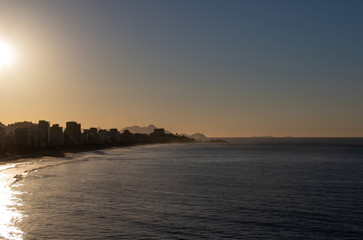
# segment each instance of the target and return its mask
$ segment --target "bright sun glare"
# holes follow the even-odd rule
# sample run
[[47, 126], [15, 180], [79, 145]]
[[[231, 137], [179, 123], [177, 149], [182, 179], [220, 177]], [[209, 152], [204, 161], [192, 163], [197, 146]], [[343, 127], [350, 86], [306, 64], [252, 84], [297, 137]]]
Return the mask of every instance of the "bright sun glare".
[[4, 68], [11, 65], [15, 60], [15, 53], [12, 47], [8, 44], [0, 41], [0, 69]]

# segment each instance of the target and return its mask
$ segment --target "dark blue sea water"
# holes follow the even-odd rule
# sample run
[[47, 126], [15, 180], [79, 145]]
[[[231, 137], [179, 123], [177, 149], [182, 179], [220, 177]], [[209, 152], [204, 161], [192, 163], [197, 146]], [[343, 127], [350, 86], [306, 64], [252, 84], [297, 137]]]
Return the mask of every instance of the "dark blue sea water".
[[35, 159], [0, 166], [0, 179], [4, 187], [0, 213], [8, 215], [0, 221], [0, 235], [7, 239], [363, 239], [363, 139], [230, 139], [230, 144], [182, 144], [152, 145], [113, 149], [71, 155], [66, 158], [49, 158]]

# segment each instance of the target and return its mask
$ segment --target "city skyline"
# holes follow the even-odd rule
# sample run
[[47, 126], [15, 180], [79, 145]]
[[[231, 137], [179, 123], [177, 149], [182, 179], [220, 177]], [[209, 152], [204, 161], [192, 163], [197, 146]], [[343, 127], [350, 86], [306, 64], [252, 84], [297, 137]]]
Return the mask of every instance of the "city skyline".
[[65, 126], [66, 121], [82, 122], [82, 127], [121, 128], [135, 125], [144, 126], [151, 124], [163, 127], [174, 133], [192, 134], [199, 132], [211, 137], [289, 136], [300, 137], [363, 137], [363, 129], [362, 60], [363, 22], [362, 1], [227, 1], [46, 1], [42, 0], [20, 1], [0, 0], [0, 41], [9, 44], [15, 52], [15, 58], [9, 66], [0, 68], [0, 122], [7, 124], [23, 121], [37, 122], [42, 119]]
[[[39, 120], [37, 124], [29, 122], [20, 122], [6, 127], [0, 126], [0, 157], [15, 156], [24, 156], [24, 154], [39, 154], [36, 156], [64, 156], [64, 151], [87, 151], [115, 147], [121, 147], [144, 144], [179, 143], [189, 143], [197, 140], [192, 137], [170, 133], [161, 128], [154, 127], [147, 132], [131, 132], [131, 129], [124, 129], [120, 131], [116, 128], [109, 129], [109, 130], [93, 128], [85, 129], [81, 127], [81, 123], [73, 121], [67, 122], [64, 129], [56, 123], [51, 125], [49, 121], [43, 120]], [[223, 140], [217, 139], [211, 141], [220, 142]]]

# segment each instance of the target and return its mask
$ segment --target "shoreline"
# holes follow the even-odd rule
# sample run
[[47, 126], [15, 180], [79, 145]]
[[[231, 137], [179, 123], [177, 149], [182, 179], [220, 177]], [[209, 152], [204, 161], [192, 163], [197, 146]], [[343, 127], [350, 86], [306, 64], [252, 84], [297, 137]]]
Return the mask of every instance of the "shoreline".
[[[75, 153], [89, 152], [97, 150], [109, 149], [114, 148], [121, 148], [125, 147], [136, 146], [156, 144], [161, 144], [159, 143], [136, 143], [132, 144], [126, 144], [118, 145], [120, 144], [106, 145], [88, 145], [68, 147], [56, 148], [51, 148], [35, 150], [28, 153], [21, 154], [5, 155], [0, 155], [0, 165], [4, 164], [9, 163], [15, 162], [22, 159], [40, 158], [45, 157], [53, 157], [60, 158], [64, 157], [68, 154]], [[169, 144], [174, 142], [168, 142], [166, 143], [160, 143], [163, 144]]]

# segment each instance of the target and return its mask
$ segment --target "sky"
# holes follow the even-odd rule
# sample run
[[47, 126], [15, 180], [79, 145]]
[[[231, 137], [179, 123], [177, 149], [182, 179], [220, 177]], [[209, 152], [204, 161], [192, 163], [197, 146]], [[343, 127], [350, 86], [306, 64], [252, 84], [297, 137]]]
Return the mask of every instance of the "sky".
[[10, 66], [0, 69], [0, 122], [7, 124], [25, 120], [35, 122], [44, 119], [64, 126], [66, 121], [74, 120], [82, 123], [82, 127], [121, 128], [134, 125], [145, 126], [151, 124], [165, 128], [172, 132], [189, 134], [200, 132], [212, 137], [285, 136], [308, 137], [363, 137], [363, 1], [307, 0], [302, 1], [284, 0], [205, 1], [132, 0], [128, 1], [96, 0], [59, 1], [51, 0], [0, 0], [0, 40], [9, 44], [15, 52], [16, 59]]

